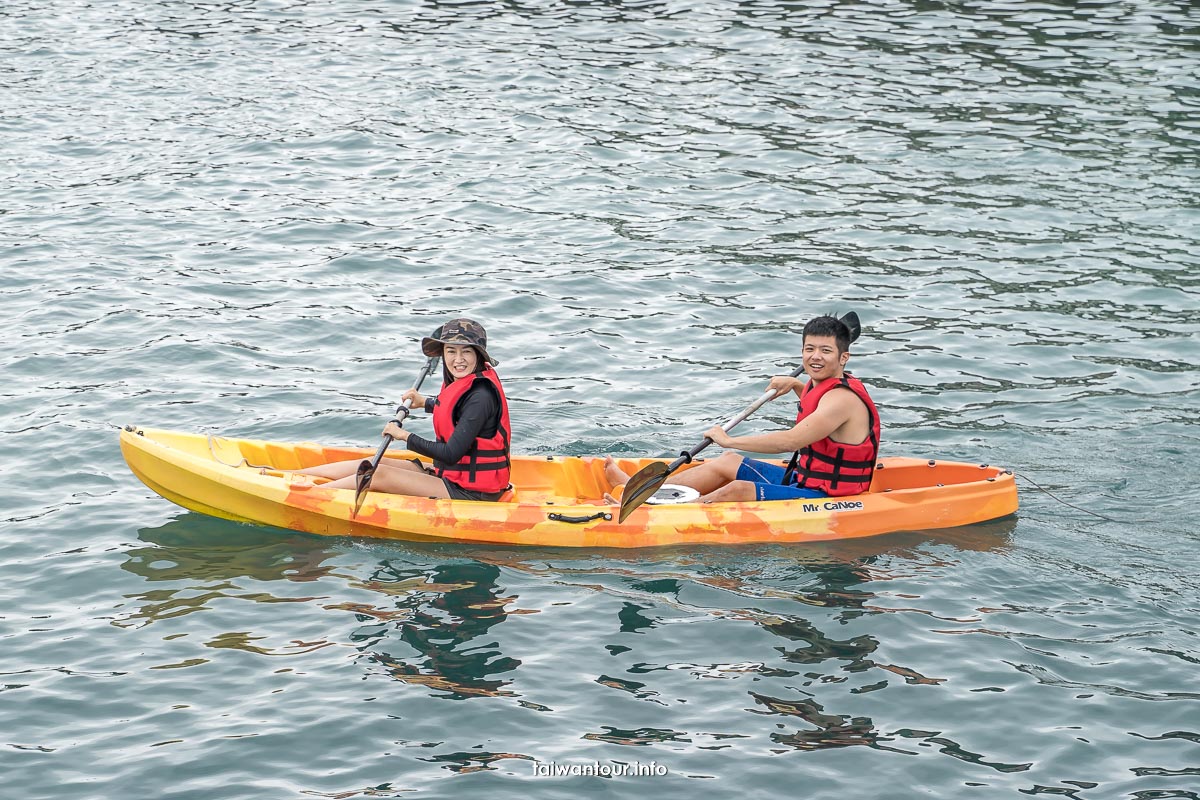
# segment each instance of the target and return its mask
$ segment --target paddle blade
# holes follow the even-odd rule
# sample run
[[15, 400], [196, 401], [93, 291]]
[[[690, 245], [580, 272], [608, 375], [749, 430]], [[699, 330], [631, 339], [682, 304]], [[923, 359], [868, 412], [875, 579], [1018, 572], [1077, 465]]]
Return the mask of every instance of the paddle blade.
[[618, 519], [618, 523], [623, 522], [632, 512], [649, 498], [654, 495], [665, 482], [670, 473], [668, 466], [661, 462], [653, 462], [636, 473], [628, 480], [623, 491], [621, 504]]
[[853, 342], [857, 340], [861, 333], [861, 324], [858, 316], [854, 311], [849, 311], [838, 320], [847, 326], [850, 336], [850, 341]]
[[375, 470], [374, 466], [370, 460], [364, 459], [359, 465], [356, 472], [356, 491], [354, 508], [352, 516], [356, 517], [364, 500]]

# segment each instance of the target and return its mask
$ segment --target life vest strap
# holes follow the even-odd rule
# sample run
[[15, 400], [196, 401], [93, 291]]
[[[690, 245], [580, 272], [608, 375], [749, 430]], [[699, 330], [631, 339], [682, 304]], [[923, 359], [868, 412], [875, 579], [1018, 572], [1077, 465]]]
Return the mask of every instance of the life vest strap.
[[[855, 469], [868, 469], [874, 467], [876, 460], [866, 460], [846, 459], [835, 456], [832, 457], [816, 451], [806, 448], [802, 451], [804, 455], [811, 456], [808, 463], [811, 464], [814, 460], [835, 466], [839, 465], [844, 468]], [[839, 453], [844, 452], [842, 448], [839, 448]]]
[[831, 471], [816, 469], [812, 469], [802, 466], [797, 468], [796, 474], [805, 478], [811, 478], [821, 480], [830, 480], [835, 486], [839, 480], [843, 483], [869, 483], [872, 478], [872, 474], [867, 472], [849, 475], [844, 472], [838, 473]]
[[801, 451], [798, 450], [793, 453], [782, 478], [781, 485], [791, 485], [794, 481], [797, 466]]
[[462, 464], [449, 465], [449, 467], [441, 465], [437, 465], [436, 470], [440, 477], [445, 473], [468, 472], [477, 472], [496, 471], [510, 468], [509, 462], [492, 462], [476, 463], [464, 469]]

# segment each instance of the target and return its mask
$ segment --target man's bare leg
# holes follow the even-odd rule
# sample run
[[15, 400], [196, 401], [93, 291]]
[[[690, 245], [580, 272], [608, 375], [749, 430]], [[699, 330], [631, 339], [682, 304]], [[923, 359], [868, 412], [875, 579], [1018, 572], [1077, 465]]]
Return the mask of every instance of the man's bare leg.
[[[735, 479], [744, 457], [732, 452], [727, 452], [715, 460], [705, 462], [675, 475], [668, 479], [673, 484], [691, 487], [702, 493], [698, 502], [708, 503], [717, 502], [744, 502], [757, 500], [757, 489], [753, 482]], [[604, 461], [606, 478], [614, 488], [625, 484], [630, 476], [619, 468], [612, 456], [606, 456]], [[604, 500], [615, 503], [620, 502], [607, 493]]]
[[735, 480], [711, 492], [700, 497], [698, 502], [704, 503], [723, 502], [750, 502], [757, 500], [757, 492], [756, 485], [751, 481]]
[[736, 453], [727, 451], [715, 460], [707, 461], [670, 477], [668, 481], [673, 484], [691, 487], [697, 490], [703, 497], [736, 480], [737, 473], [744, 458]]
[[613, 457], [610, 455], [604, 457], [604, 470], [605, 476], [612, 488], [626, 484], [630, 476], [618, 467]]
[[[668, 478], [668, 483], [694, 488], [703, 495], [707, 495], [736, 480], [736, 476], [743, 460], [742, 456], [733, 452], [726, 452], [715, 460], [707, 461], [684, 471], [676, 473]], [[614, 488], [625, 484], [630, 476], [617, 466], [612, 456], [606, 456], [604, 461], [606, 478]], [[752, 491], [750, 499], [754, 499]]]

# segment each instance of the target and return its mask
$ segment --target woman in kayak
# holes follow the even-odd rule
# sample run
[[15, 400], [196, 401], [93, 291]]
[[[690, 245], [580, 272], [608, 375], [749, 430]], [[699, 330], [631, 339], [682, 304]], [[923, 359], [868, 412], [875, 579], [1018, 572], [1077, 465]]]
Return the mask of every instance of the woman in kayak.
[[[422, 339], [422, 352], [428, 357], [442, 357], [444, 385], [436, 398], [427, 398], [412, 388], [403, 393], [402, 400], [409, 400], [412, 408], [422, 408], [433, 416], [434, 442], [406, 430], [392, 421], [384, 428], [383, 433], [405, 443], [410, 451], [433, 459], [433, 471], [416, 460], [383, 459], [371, 479], [370, 488], [374, 491], [417, 496], [490, 501], [498, 500], [509, 487], [511, 429], [506, 395], [493, 366], [499, 363], [488, 354], [486, 332], [481, 324], [461, 317], [444, 323], [434, 336]], [[332, 479], [321, 488], [355, 488], [359, 459], [321, 465], [296, 472]]]

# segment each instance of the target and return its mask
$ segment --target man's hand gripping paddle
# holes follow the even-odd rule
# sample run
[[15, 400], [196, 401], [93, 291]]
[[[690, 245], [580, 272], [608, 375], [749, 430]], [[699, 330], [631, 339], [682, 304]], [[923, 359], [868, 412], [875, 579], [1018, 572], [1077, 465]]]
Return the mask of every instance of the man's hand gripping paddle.
[[[669, 465], [662, 462], [654, 462], [641, 469], [629, 479], [623, 491], [618, 522], [623, 522], [631, 513], [659, 490], [670, 475], [684, 465], [690, 463], [698, 453], [714, 442], [706, 436], [701, 442], [689, 450], [681, 452], [681, 456]], [[750, 416], [766, 403], [777, 396], [775, 390], [769, 389], [748, 407], [725, 423], [722, 427], [727, 433]], [[791, 373], [791, 377], [797, 377], [805, 370], [802, 366]]]
[[[654, 462], [635, 473], [628, 481], [623, 491], [618, 521], [622, 522], [638, 507], [644, 503], [660, 489], [670, 475], [684, 465], [691, 462], [698, 453], [713, 442], [706, 436], [701, 442], [690, 450], [682, 452], [679, 458], [668, 465], [661, 462]], [[767, 402], [777, 396], [774, 390], [768, 390], [753, 403], [722, 426], [727, 433], [750, 416]], [[859, 318], [855, 312], [849, 312], [839, 319], [849, 328], [851, 342], [856, 340], [861, 332]], [[791, 373], [791, 377], [797, 377], [805, 371], [803, 365]]]

